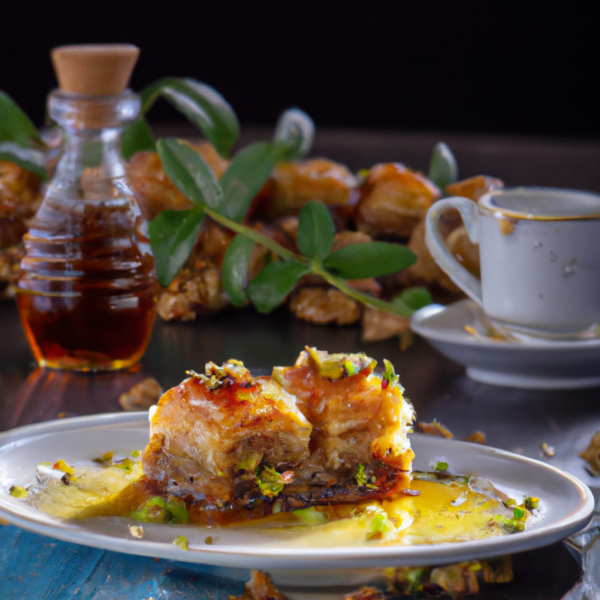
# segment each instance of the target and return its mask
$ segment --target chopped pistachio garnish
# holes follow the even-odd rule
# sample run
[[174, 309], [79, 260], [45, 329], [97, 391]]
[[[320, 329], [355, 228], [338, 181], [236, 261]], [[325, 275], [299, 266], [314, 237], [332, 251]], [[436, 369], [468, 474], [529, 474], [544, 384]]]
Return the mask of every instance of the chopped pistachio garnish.
[[185, 507], [185, 505], [181, 500], [174, 498], [165, 499], [159, 496], [153, 496], [139, 508], [131, 513], [131, 518], [137, 521], [155, 523], [189, 523], [189, 513]]
[[350, 360], [346, 359], [343, 364], [343, 367], [345, 371], [347, 376], [351, 376], [354, 375], [355, 371], [355, 367], [354, 366]]
[[177, 546], [183, 550], [186, 551], [188, 550], [188, 543], [187, 538], [183, 535], [179, 535], [173, 540], [172, 544], [173, 544]]
[[399, 376], [395, 374], [394, 368], [392, 364], [389, 360], [385, 359], [383, 360], [385, 369], [382, 379], [382, 387], [386, 388], [390, 385], [398, 384], [399, 380]]
[[371, 532], [367, 536], [368, 539], [374, 538], [389, 532], [393, 530], [394, 526], [390, 520], [385, 512], [378, 512], [373, 519], [370, 526]]
[[200, 374], [192, 370], [185, 371], [187, 375], [201, 380], [205, 383], [208, 389], [215, 390], [227, 383], [232, 383], [237, 380], [241, 379], [249, 373], [241, 361], [230, 359], [224, 363], [221, 367], [212, 362], [207, 363], [205, 367], [205, 374]]
[[141, 455], [141, 452], [138, 450], [134, 450], [131, 454], [132, 457], [137, 458]]
[[207, 373], [209, 370], [209, 365], [211, 365], [215, 368], [211, 370], [210, 376], [200, 374], [192, 370], [186, 371], [186, 375], [199, 379], [204, 382], [209, 390], [215, 390], [223, 386], [227, 380], [227, 374], [225, 370], [210, 362], [207, 366]]
[[308, 348], [308, 354], [318, 370], [321, 377], [333, 380], [337, 380], [354, 375], [369, 367], [373, 370], [377, 364], [374, 360], [363, 353], [349, 354], [329, 354], [323, 351], [319, 351], [315, 348]]
[[109, 466], [120, 468], [125, 470], [129, 472], [131, 472], [135, 463], [131, 459], [127, 458], [122, 461], [118, 462], [114, 462]]
[[292, 511], [292, 514], [296, 517], [301, 521], [303, 525], [309, 526], [323, 524], [328, 522], [329, 518], [328, 514], [324, 512], [319, 511], [316, 507], [307, 507], [309, 508], [300, 509]]
[[438, 461], [435, 466], [435, 470], [440, 471], [446, 471], [448, 468], [448, 463], [443, 461]]
[[537, 497], [531, 497], [527, 496], [526, 498], [525, 496], [524, 503], [525, 507], [529, 510], [537, 509], [539, 505], [539, 498]]
[[261, 471], [259, 468], [255, 473], [256, 481], [262, 495], [270, 498], [279, 495], [284, 488], [284, 481], [281, 475], [276, 470], [269, 466], [264, 466]]
[[525, 516], [525, 512], [522, 508], [518, 507], [513, 508], [514, 518], [518, 520], [522, 520]]
[[505, 503], [505, 504], [507, 507], [516, 506], [516, 500], [509, 498]]
[[367, 484], [367, 477], [364, 464], [359, 464], [359, 465], [355, 478], [358, 486], [362, 486]]
[[25, 498], [28, 494], [28, 490], [21, 486], [11, 486], [9, 489], [9, 493], [14, 497], [21, 498]]
[[495, 519], [506, 533], [514, 533], [518, 531], [523, 531], [525, 528], [525, 524], [523, 521], [515, 519], [511, 519], [502, 515], [495, 515]]

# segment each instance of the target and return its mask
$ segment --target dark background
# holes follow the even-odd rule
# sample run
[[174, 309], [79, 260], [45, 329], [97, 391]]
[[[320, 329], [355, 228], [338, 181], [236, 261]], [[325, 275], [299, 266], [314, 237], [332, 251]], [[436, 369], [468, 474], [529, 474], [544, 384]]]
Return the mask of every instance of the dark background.
[[[0, 17], [0, 88], [10, 94], [39, 125], [43, 121], [45, 94], [56, 85], [48, 55], [49, 48], [65, 43], [132, 42], [143, 50], [131, 85], [136, 90], [160, 77], [170, 75], [193, 76], [213, 86], [233, 105], [243, 125], [272, 125], [282, 110], [295, 104], [308, 112], [319, 126], [385, 129], [523, 134], [600, 138], [597, 85], [599, 60], [597, 24], [592, 12], [594, 3], [490, 2], [397, 1], [379, 2], [311, 2], [175, 1], [148, 2], [128, 1], [31, 3], [26, 1], [5, 0]], [[171, 108], [162, 103], [154, 108], [149, 118], [156, 124], [181, 119]]]

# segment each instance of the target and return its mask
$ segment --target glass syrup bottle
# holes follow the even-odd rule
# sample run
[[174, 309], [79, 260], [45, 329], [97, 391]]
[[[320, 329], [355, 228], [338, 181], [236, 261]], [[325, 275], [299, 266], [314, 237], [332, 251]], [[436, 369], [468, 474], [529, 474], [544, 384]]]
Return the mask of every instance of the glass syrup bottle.
[[127, 181], [125, 164], [121, 152], [121, 133], [140, 113], [140, 97], [125, 88], [139, 52], [134, 46], [77, 46], [54, 49], [52, 56], [61, 88], [49, 95], [49, 114], [65, 131], [64, 151], [43, 201], [24, 238], [26, 254], [22, 261], [17, 300], [21, 321], [38, 365], [61, 369], [110, 370], [130, 367], [141, 358], [149, 341], [155, 316], [156, 279], [146, 223]]

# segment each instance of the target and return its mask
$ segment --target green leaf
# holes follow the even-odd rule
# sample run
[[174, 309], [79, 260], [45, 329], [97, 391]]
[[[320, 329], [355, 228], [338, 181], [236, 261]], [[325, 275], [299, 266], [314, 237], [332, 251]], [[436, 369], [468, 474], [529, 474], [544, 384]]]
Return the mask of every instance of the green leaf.
[[381, 276], [391, 274], [410, 266], [416, 261], [416, 257], [407, 247], [397, 244], [382, 242], [365, 242], [346, 246], [330, 254], [323, 262], [324, 267], [345, 279], [357, 279]]
[[310, 150], [314, 140], [315, 128], [314, 123], [308, 114], [298, 108], [290, 108], [284, 112], [278, 120], [273, 140], [275, 142], [291, 142], [282, 160], [294, 160], [299, 159], [306, 155]]
[[279, 261], [269, 264], [254, 277], [249, 283], [246, 289], [246, 292], [259, 312], [268, 313], [282, 303], [294, 287], [298, 279], [310, 271], [310, 266], [293, 261]]
[[299, 248], [303, 255], [309, 258], [319, 257], [322, 261], [330, 254], [334, 239], [335, 227], [328, 209], [320, 201], [310, 201], [305, 204], [300, 213], [297, 237], [297, 243]]
[[443, 142], [438, 142], [434, 148], [430, 163], [428, 177], [443, 191], [446, 186], [457, 181], [458, 177], [458, 169], [455, 157], [448, 146]]
[[142, 116], [137, 119], [123, 132], [121, 140], [122, 144], [122, 151], [126, 160], [130, 159], [132, 155], [139, 151], [155, 151], [155, 145], [151, 131], [145, 119]]
[[174, 138], [162, 138], [157, 143], [157, 149], [166, 173], [181, 193], [193, 202], [201, 206], [206, 205], [212, 208], [217, 208], [222, 201], [222, 189], [214, 173], [200, 154], [186, 144]]
[[412, 287], [404, 290], [393, 298], [391, 302], [395, 305], [403, 307], [413, 312], [431, 304], [433, 301], [432, 297], [428, 289], [421, 287]]
[[192, 209], [183, 211], [167, 210], [160, 213], [149, 223], [149, 230], [151, 246], [154, 256], [157, 278], [162, 287], [168, 287], [189, 256], [196, 241], [204, 213], [202, 206], [197, 206]]
[[223, 202], [218, 209], [219, 213], [235, 221], [241, 222], [245, 216], [253, 199], [269, 177], [277, 161], [281, 159], [282, 147], [266, 142], [257, 142], [246, 147], [236, 154], [228, 168], [220, 179], [223, 192]]
[[0, 142], [0, 160], [12, 162], [23, 168], [36, 174], [45, 180], [49, 179], [46, 167], [46, 154], [42, 151], [23, 147], [14, 142]]
[[142, 102], [142, 114], [146, 113], [158, 97], [162, 96], [198, 127], [221, 155], [227, 157], [239, 134], [239, 124], [233, 109], [219, 93], [211, 87], [193, 79], [170, 77], [159, 80], [147, 87], [141, 92]]
[[248, 299], [244, 289], [247, 283], [247, 276], [250, 257], [255, 244], [253, 240], [239, 233], [231, 242], [226, 251], [222, 265], [222, 278], [223, 286], [232, 303], [236, 306], [242, 306], [246, 303]]
[[33, 140], [40, 142], [39, 135], [36, 128], [28, 117], [8, 95], [0, 90], [0, 142], [14, 142], [19, 145], [25, 147]]

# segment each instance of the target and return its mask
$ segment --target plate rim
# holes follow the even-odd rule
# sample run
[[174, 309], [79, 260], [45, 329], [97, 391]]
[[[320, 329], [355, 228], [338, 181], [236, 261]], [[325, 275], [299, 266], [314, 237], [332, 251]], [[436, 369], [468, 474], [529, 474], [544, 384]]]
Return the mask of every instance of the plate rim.
[[[469, 541], [426, 545], [335, 548], [297, 548], [238, 546], [231, 547], [214, 545], [203, 548], [194, 547], [187, 551], [166, 543], [117, 538], [113, 536], [83, 530], [77, 531], [61, 526], [62, 519], [50, 525], [15, 513], [0, 505], [0, 517], [12, 524], [32, 532], [68, 542], [124, 553], [218, 566], [246, 568], [325, 569], [398, 565], [421, 566], [446, 563], [531, 550], [563, 539], [584, 528], [592, 519], [594, 508], [594, 497], [588, 486], [573, 475], [548, 463], [495, 448], [474, 445], [465, 441], [451, 440], [455, 444], [479, 453], [507, 458], [514, 461], [536, 466], [567, 480], [579, 492], [579, 506], [560, 521], [509, 536], [496, 537]], [[62, 419], [24, 426], [0, 433], [0, 451], [16, 442], [40, 435], [78, 429], [82, 424], [91, 427], [147, 422], [147, 411], [139, 412], [107, 413]], [[416, 433], [410, 435], [427, 440], [434, 445], [451, 441]], [[274, 567], [273, 561], [280, 563], [279, 567]]]

